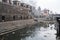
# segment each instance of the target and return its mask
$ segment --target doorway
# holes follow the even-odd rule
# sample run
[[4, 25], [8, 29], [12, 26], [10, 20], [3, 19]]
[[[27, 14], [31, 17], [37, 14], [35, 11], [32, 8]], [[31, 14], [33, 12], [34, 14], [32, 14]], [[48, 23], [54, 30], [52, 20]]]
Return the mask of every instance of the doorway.
[[5, 20], [5, 16], [2, 16], [2, 20]]
[[13, 20], [15, 20], [15, 16], [13, 16]]

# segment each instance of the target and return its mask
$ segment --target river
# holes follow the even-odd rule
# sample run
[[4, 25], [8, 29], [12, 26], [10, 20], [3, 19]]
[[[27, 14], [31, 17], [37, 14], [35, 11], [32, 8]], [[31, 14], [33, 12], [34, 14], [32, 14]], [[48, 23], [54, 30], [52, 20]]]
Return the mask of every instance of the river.
[[[12, 32], [3, 36], [5, 37], [4, 40], [56, 40], [56, 36], [55, 33], [56, 35], [56, 30], [53, 28], [55, 27], [54, 24], [49, 24], [49, 26], [45, 27], [47, 26], [41, 26], [37, 24], [38, 25], [34, 25], [34, 26], [30, 28], [26, 28], [19, 30], [15, 31], [17, 32]], [[42, 25], [43, 25], [43, 24], [42, 23]]]

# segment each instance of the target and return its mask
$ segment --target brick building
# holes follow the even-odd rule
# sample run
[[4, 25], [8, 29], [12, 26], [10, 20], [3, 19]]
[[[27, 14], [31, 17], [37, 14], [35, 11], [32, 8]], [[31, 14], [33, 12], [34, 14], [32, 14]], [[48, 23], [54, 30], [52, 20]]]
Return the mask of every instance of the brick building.
[[[20, 3], [20, 1], [17, 1], [17, 0], [16, 1], [13, 1], [13, 4], [11, 4], [11, 0], [2, 0], [2, 3], [0, 2], [0, 23], [1, 21], [24, 20], [24, 19], [31, 19], [32, 17], [31, 15], [29, 15], [31, 13], [31, 8], [33, 6], [28, 5], [24, 3]], [[5, 4], [5, 3], [9, 3], [9, 4]], [[11, 4], [11, 5], [10, 4]]]

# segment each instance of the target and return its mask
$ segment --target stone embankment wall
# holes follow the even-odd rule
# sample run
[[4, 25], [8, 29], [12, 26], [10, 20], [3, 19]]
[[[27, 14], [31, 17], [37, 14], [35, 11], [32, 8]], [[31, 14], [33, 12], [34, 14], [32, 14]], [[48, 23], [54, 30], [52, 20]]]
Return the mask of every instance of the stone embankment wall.
[[28, 27], [27, 25], [31, 25], [30, 26], [34, 24], [36, 24], [36, 23], [33, 19], [30, 19], [26, 20], [19, 20], [15, 21], [3, 22], [0, 23], [0, 35], [2, 35], [16, 30], [21, 29], [27, 26]]

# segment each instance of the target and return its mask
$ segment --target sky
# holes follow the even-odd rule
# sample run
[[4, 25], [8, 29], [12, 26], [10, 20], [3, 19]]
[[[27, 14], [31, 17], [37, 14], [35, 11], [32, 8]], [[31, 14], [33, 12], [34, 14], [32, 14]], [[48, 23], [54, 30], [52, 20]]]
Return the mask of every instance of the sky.
[[[57, 13], [60, 14], [60, 0], [19, 0], [26, 3], [31, 4], [37, 8], [39, 6], [40, 6], [42, 10], [46, 8], [46, 9], [50, 9], [49, 10]], [[2, 0], [0, 0], [0, 1], [1, 1]]]
[[58, 12], [56, 13], [60, 14], [60, 0], [21, 0], [23, 1], [30, 4], [34, 5], [36, 7], [40, 6], [42, 10], [43, 9], [46, 8], [54, 12]]

